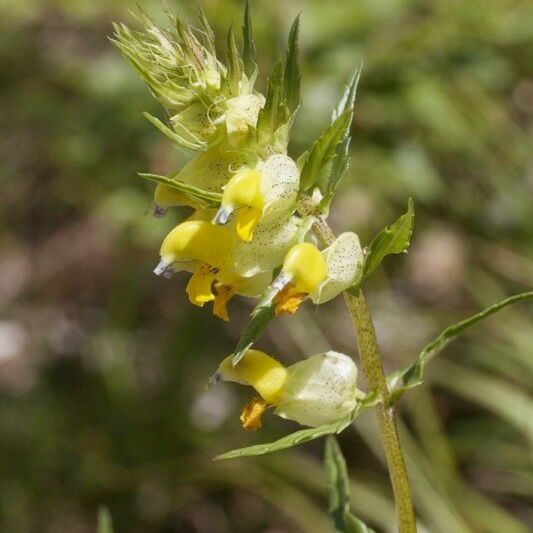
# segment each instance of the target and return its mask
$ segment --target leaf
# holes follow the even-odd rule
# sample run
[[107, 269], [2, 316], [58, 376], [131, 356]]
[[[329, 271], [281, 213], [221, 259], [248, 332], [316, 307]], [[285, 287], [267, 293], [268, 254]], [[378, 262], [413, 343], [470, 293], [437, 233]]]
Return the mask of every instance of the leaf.
[[199, 2], [196, 0], [196, 6], [198, 17], [200, 21], [201, 26], [204, 38], [204, 45], [208, 52], [216, 59], [215, 35], [205, 14]]
[[197, 151], [197, 150], [205, 148], [205, 143], [191, 142], [175, 132], [167, 126], [160, 120], [147, 112], [143, 112], [144, 116], [157, 128], [166, 136], [172, 141], [176, 144], [188, 150], [192, 150]]
[[297, 111], [300, 105], [300, 89], [301, 77], [298, 59], [299, 49], [298, 44], [300, 21], [300, 16], [296, 16], [289, 35], [288, 46], [285, 58], [284, 81], [284, 90], [285, 100], [291, 116]]
[[203, 190], [179, 180], [170, 177], [148, 173], [138, 173], [139, 176], [146, 179], [169, 186], [196, 198], [203, 200], [210, 205], [220, 205], [222, 198], [222, 194]]
[[424, 367], [433, 357], [439, 353], [462, 332], [482, 320], [502, 309], [512, 304], [518, 303], [533, 297], [533, 291], [515, 295], [497, 303], [474, 315], [462, 321], [452, 325], [443, 330], [438, 337], [424, 347], [412, 365], [405, 369], [388, 376], [389, 387], [392, 391], [389, 400], [391, 404], [397, 401], [406, 391], [415, 387], [421, 384], [423, 380]]
[[230, 451], [216, 457], [215, 460], [223, 460], [262, 455], [269, 453], [283, 450], [330, 434], [339, 433], [347, 427], [351, 422], [353, 418], [349, 417], [332, 424], [321, 426], [317, 428], [309, 428], [297, 431], [280, 439], [270, 443], [256, 445]]
[[351, 140], [349, 133], [352, 125], [357, 89], [363, 66], [359, 66], [354, 73], [350, 81], [346, 87], [332, 113], [332, 123], [336, 120], [346, 111], [350, 111], [350, 118], [346, 128], [344, 140], [337, 145], [335, 157], [329, 178], [323, 191], [324, 197], [320, 204], [319, 209], [323, 209], [328, 207], [334, 195], [341, 180], [346, 174], [348, 170], [350, 161], [349, 156], [349, 151]]
[[236, 44], [233, 26], [230, 26], [227, 37], [226, 55], [227, 61], [227, 82], [230, 94], [233, 96], [238, 96], [239, 92], [239, 83], [242, 77], [243, 71], [243, 65], [241, 57]]
[[397, 254], [405, 252], [409, 246], [414, 224], [414, 207], [412, 198], [409, 198], [407, 212], [400, 217], [392, 225], [385, 228], [376, 236], [370, 245], [365, 261], [363, 280], [367, 278], [377, 267], [385, 257], [390, 254]]
[[337, 104], [333, 110], [332, 115], [332, 123], [343, 113], [347, 110], [351, 110], [353, 115], [358, 84], [359, 82], [362, 70], [362, 64], [355, 71], [349, 83], [345, 87]]
[[373, 530], [367, 526], [359, 519], [350, 513], [349, 508], [349, 480], [345, 460], [335, 437], [331, 435], [326, 439], [325, 454], [325, 463], [328, 480], [329, 490], [329, 512], [333, 520], [336, 533], [373, 533]]
[[314, 428], [309, 428], [297, 431], [280, 439], [270, 443], [256, 445], [230, 451], [216, 457], [215, 460], [222, 460], [261, 455], [282, 450], [288, 448], [331, 434], [338, 434], [351, 424], [362, 411], [383, 401], [382, 397], [377, 392], [373, 392], [361, 398], [351, 415], [340, 420], [334, 423]]
[[257, 69], [255, 45], [254, 43], [250, 9], [249, 0], [246, 0], [245, 7], [243, 29], [242, 27], [243, 41], [243, 48], [242, 55], [245, 75], [250, 79], [256, 75]]
[[272, 143], [276, 130], [288, 120], [288, 110], [283, 100], [283, 61], [278, 58], [267, 81], [267, 87], [265, 103], [264, 107], [260, 110], [258, 118], [257, 127], [258, 142], [260, 146], [266, 146]]
[[249, 348], [257, 341], [269, 324], [275, 317], [275, 313], [274, 310], [275, 306], [273, 303], [262, 307], [256, 307], [252, 315], [252, 318], [245, 329], [241, 336], [233, 355], [232, 362], [233, 366], [236, 366]]
[[109, 509], [105, 506], [100, 506], [98, 510], [97, 529], [97, 533], [113, 533], [112, 518]]
[[338, 144], [344, 141], [351, 119], [351, 110], [346, 110], [339, 116], [315, 142], [310, 151], [302, 170], [300, 182], [300, 192], [304, 192], [315, 186], [322, 171], [335, 155]]

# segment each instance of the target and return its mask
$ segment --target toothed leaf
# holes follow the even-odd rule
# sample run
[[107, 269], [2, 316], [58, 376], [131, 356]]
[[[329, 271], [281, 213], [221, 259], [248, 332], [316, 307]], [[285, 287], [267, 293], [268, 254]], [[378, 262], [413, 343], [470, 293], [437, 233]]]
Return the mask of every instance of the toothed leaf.
[[394, 403], [408, 390], [418, 386], [422, 383], [425, 366], [433, 357], [439, 353], [462, 332], [489, 316], [510, 305], [524, 301], [533, 297], [533, 291], [518, 294], [501, 301], [462, 321], [452, 325], [443, 330], [438, 337], [424, 347], [412, 365], [405, 369], [393, 374], [388, 377], [389, 386], [392, 391], [389, 403]]
[[407, 212], [400, 217], [391, 225], [383, 229], [374, 239], [370, 245], [368, 251], [365, 261], [363, 280], [367, 278], [377, 267], [385, 257], [390, 254], [399, 254], [407, 251], [409, 246], [414, 224], [414, 207], [412, 198], [409, 198]]
[[351, 110], [346, 110], [337, 118], [315, 142], [310, 151], [306, 161], [303, 167], [300, 182], [300, 191], [305, 192], [311, 189], [318, 184], [321, 173], [331, 160], [335, 157], [338, 145], [343, 142], [346, 137], [351, 120]]

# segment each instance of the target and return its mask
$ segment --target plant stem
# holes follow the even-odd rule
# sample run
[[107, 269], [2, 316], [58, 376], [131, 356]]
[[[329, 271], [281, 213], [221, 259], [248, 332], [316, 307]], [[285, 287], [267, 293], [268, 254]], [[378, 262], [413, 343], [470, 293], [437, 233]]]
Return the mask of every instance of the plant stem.
[[[397, 428], [394, 408], [387, 405], [387, 401], [390, 394], [383, 369], [374, 326], [363, 292], [360, 290], [355, 293], [344, 293], [345, 302], [352, 318], [357, 338], [358, 349], [364, 373], [370, 391], [378, 390], [383, 396], [384, 402], [378, 403], [375, 408], [381, 439], [385, 454], [394, 495], [399, 533], [411, 533], [416, 532], [416, 522], [411, 498], [411, 494], [407, 472]], [[317, 219], [312, 230], [324, 246], [330, 246], [336, 237], [324, 217], [315, 215]], [[315, 207], [309, 197], [303, 197], [299, 203], [298, 210], [304, 216], [313, 213]]]

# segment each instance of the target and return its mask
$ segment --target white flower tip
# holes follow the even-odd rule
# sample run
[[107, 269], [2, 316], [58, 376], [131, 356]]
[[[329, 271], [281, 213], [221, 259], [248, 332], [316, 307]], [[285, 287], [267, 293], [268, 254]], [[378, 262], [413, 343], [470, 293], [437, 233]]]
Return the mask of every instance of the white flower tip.
[[161, 275], [165, 275], [166, 272], [171, 263], [172, 262], [167, 259], [161, 259], [160, 261], [154, 269], [153, 271], [155, 275], [159, 276]]
[[219, 368], [209, 379], [209, 380], [206, 386], [206, 389], [210, 389], [213, 386], [222, 381], [223, 381], [222, 373], [221, 372]]
[[229, 207], [225, 206], [221, 206], [217, 212], [212, 220], [212, 223], [216, 225], [225, 225], [229, 220], [233, 210]]
[[273, 282], [271, 286], [276, 292], [279, 292], [284, 289], [289, 282], [290, 282], [292, 278], [287, 273], [281, 272], [276, 278]]

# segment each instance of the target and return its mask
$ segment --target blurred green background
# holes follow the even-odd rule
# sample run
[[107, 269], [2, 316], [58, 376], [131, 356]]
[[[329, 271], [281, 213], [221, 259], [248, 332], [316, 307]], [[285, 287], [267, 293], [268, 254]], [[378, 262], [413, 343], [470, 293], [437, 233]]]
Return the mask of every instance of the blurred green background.
[[[321, 441], [267, 457], [218, 464], [210, 461], [213, 456], [234, 447], [266, 441], [295, 430], [295, 425], [269, 416], [261, 431], [250, 435], [240, 429], [238, 414], [250, 391], [227, 385], [203, 389], [220, 359], [232, 351], [251, 308], [251, 301], [233, 301], [229, 326], [186, 302], [183, 276], [168, 282], [151, 275], [162, 236], [187, 212], [175, 210], [163, 221], [150, 217], [151, 185], [136, 178], [136, 171], [171, 172], [183, 164], [180, 154], [140, 115], [143, 110], [162, 116], [146, 88], [108, 41], [113, 20], [132, 23], [128, 0], [0, 0], [0, 207], [0, 530], [7, 532], [94, 532], [98, 505], [108, 505], [118, 532], [328, 532]], [[292, 155], [298, 155], [327, 124], [330, 107], [356, 64], [365, 61], [354, 126], [352, 167], [331, 210], [333, 227], [358, 231], [364, 243], [404, 210], [408, 195], [413, 195], [418, 212], [410, 255], [389, 259], [366, 287], [388, 372], [406, 365], [441, 328], [499, 299], [533, 286], [533, 163], [531, 137], [533, 110], [533, 5], [526, 0], [343, 0], [252, 0], [253, 17], [263, 76], [283, 47], [292, 18], [302, 10], [303, 109], [295, 127]], [[525, 532], [533, 528], [532, 480], [533, 406], [533, 335], [531, 305], [523, 304], [491, 318], [449, 347], [429, 368], [427, 385], [401, 400], [401, 429], [422, 532]], [[340, 437], [352, 477], [352, 509], [379, 532], [395, 531], [391, 494], [371, 412]], [[354, 337], [341, 300], [315, 309], [309, 304], [294, 317], [278, 319], [261, 340], [259, 347], [289, 362], [329, 347], [354, 355]], [[203, 0], [202, 4], [221, 38], [230, 22], [240, 26], [242, 1]], [[160, 1], [141, 1], [143, 8], [161, 20]], [[194, 4], [185, 0], [170, 6], [190, 15]]]

